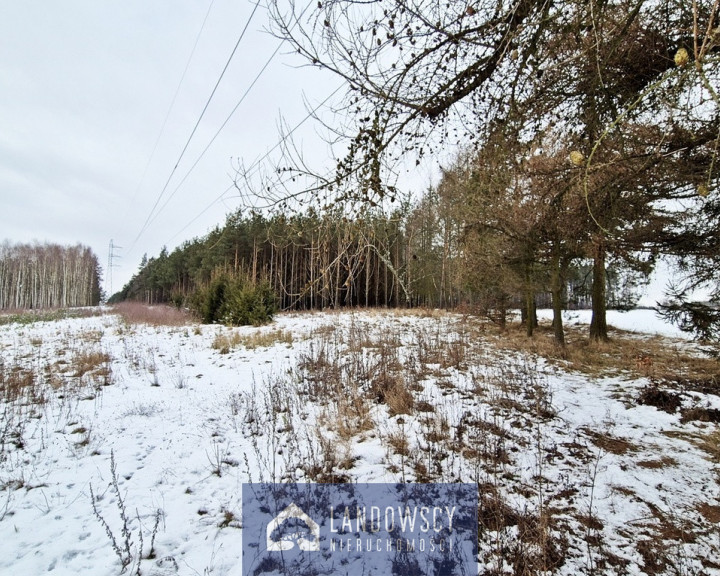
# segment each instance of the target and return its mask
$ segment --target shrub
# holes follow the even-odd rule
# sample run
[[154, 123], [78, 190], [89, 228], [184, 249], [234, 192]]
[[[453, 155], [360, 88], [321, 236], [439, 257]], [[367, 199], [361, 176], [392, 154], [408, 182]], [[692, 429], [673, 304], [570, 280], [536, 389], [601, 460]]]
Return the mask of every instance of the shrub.
[[201, 297], [201, 316], [204, 323], [214, 323], [219, 321], [221, 317], [221, 308], [225, 299], [225, 295], [228, 285], [228, 280], [226, 276], [221, 276], [212, 281], [205, 292], [204, 297]]
[[169, 301], [170, 304], [179, 310], [183, 307], [185, 301], [185, 297], [183, 293], [178, 291], [174, 291], [170, 296]]
[[262, 283], [257, 285], [233, 286], [226, 294], [225, 300], [221, 309], [221, 322], [230, 325], [243, 325], [250, 324], [256, 326], [270, 322], [277, 310], [276, 299], [268, 283]]
[[207, 288], [198, 290], [192, 297], [190, 303], [191, 307], [204, 323], [221, 323], [234, 326], [245, 325], [260, 325], [270, 322], [277, 310], [276, 297], [267, 281], [252, 285], [240, 279], [227, 277], [223, 275], [213, 280]]

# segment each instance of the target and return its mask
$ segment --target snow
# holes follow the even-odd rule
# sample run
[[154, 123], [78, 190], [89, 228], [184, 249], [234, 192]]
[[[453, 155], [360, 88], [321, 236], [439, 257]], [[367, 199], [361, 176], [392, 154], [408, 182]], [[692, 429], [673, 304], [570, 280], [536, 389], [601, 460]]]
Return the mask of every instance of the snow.
[[[607, 310], [607, 322], [609, 326], [622, 330], [652, 335], [660, 335], [675, 338], [689, 339], [691, 336], [674, 325], [666, 322], [660, 317], [655, 309], [649, 308], [642, 308], [629, 311]], [[563, 311], [563, 322], [568, 325], [589, 325], [592, 314], [590, 310]], [[552, 320], [552, 310], [543, 309], [538, 311], [538, 319]]]
[[[122, 566], [101, 520], [93, 512], [92, 490], [98, 513], [124, 552], [119, 496], [123, 499], [131, 538], [128, 573], [151, 575], [242, 574], [242, 482], [312, 481], [329, 476], [354, 482], [455, 481], [478, 482], [489, 498], [495, 493], [521, 517], [552, 515], [553, 523], [547, 532], [558, 542], [566, 540], [563, 563], [550, 571], [559, 574], [644, 574], [648, 556], [638, 542], [658, 542], [680, 574], [720, 574], [717, 563], [701, 565], [703, 559], [720, 559], [720, 528], [698, 513], [700, 504], [719, 505], [718, 470], [700, 444], [718, 429], [713, 423], [681, 423], [679, 417], [633, 401], [648, 381], [624, 376], [602, 377], [567, 371], [540, 358], [497, 350], [483, 334], [481, 321], [445, 312], [372, 311], [281, 314], [271, 326], [234, 328], [193, 325], [174, 327], [128, 324], [115, 314], [0, 327], [0, 374], [7, 381], [22, 368], [32, 372], [45, 401], [4, 401], [0, 453], [0, 574], [119, 574]], [[392, 414], [388, 403], [372, 401], [354, 407], [350, 399], [364, 397], [379, 376], [398, 378], [413, 392], [415, 410]], [[501, 552], [518, 545], [518, 522], [485, 531], [480, 543], [481, 569], [512, 568]], [[658, 319], [650, 309], [608, 313], [608, 322], [619, 329], [678, 338], [681, 334]], [[247, 337], [269, 332], [292, 334], [267, 346], [249, 347], [251, 340], [225, 351], [212, 346], [218, 335]], [[82, 375], [78, 358], [104, 352], [107, 359]], [[719, 397], [695, 393], [696, 402], [720, 409]], [[586, 312], [568, 312], [565, 322], [587, 323]], [[671, 527], [693, 534], [686, 541], [671, 536]], [[152, 558], [148, 558], [156, 513], [159, 517]], [[143, 539], [143, 560], [139, 560], [140, 533]]]

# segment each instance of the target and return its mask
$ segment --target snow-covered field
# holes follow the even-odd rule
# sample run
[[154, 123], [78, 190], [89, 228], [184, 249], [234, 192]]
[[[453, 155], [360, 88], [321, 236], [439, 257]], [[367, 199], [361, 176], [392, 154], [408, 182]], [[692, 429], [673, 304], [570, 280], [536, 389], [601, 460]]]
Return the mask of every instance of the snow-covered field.
[[[688, 334], [680, 330], [677, 326], [664, 322], [653, 309], [647, 308], [629, 311], [607, 310], [607, 323], [617, 329], [652, 335], [654, 334], [676, 338], [689, 339]], [[592, 310], [584, 310], [563, 311], [563, 322], [567, 325], [590, 325]], [[552, 310], [538, 310], [539, 319], [552, 320]]]
[[[114, 314], [0, 327], [0, 574], [119, 574], [126, 559], [128, 574], [241, 575], [243, 523], [240, 484], [250, 481], [349, 482], [477, 482], [480, 488], [479, 570], [481, 574], [720, 574], [720, 433], [716, 424], [636, 402], [650, 381], [635, 374], [589, 376], [527, 354], [499, 350], [480, 320], [442, 312], [349, 311], [334, 313], [283, 314], [265, 328], [129, 324]], [[644, 310], [609, 318], [610, 324], [643, 332], [678, 335]], [[682, 407], [711, 415], [720, 414], [719, 388], [681, 392]]]

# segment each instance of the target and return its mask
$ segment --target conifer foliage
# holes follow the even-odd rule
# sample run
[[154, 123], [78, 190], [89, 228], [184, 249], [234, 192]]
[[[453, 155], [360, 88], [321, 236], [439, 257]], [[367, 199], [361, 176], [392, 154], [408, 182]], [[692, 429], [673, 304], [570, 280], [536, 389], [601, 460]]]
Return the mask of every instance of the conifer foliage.
[[[465, 305], [492, 318], [504, 317], [504, 310], [521, 307], [527, 298], [527, 286], [512, 276], [487, 266], [478, 260], [475, 244], [449, 192], [447, 179], [438, 190], [431, 189], [415, 203], [407, 203], [389, 215], [377, 209], [349, 218], [337, 212], [269, 216], [230, 214], [225, 223], [203, 238], [192, 239], [171, 252], [163, 249], [157, 257], [143, 258], [139, 271], [121, 291], [110, 299], [110, 303], [129, 299], [151, 304], [167, 303], [191, 309], [202, 322], [234, 325], [267, 323], [276, 311], [338, 308], [347, 306], [380, 307], [424, 306], [450, 308]], [[571, 261], [561, 289], [567, 306], [587, 306], [587, 262], [576, 258]], [[608, 269], [608, 305], [627, 305], [634, 298], [612, 265]], [[538, 271], [533, 285], [533, 300], [539, 306], [549, 306], [552, 286], [548, 274], [540, 270], [546, 263], [539, 256], [533, 263]]]
[[274, 314], [277, 310], [277, 299], [268, 282], [264, 281], [253, 283], [246, 279], [238, 278], [223, 274], [214, 279], [207, 287], [199, 289], [189, 298], [189, 305], [205, 323], [220, 323], [228, 325], [261, 325], [271, 321]]
[[190, 307], [206, 322], [223, 322], [231, 324], [262, 322], [275, 308], [292, 309], [338, 308], [344, 306], [394, 306], [410, 304], [411, 297], [433, 299], [431, 295], [411, 290], [410, 284], [419, 286], [421, 282], [419, 266], [408, 265], [408, 256], [421, 234], [406, 234], [406, 220], [399, 214], [388, 216], [377, 213], [368, 213], [351, 220], [341, 214], [327, 212], [321, 215], [311, 211], [305, 214], [263, 216], [256, 213], [244, 215], [240, 212], [229, 215], [224, 225], [215, 229], [205, 237], [188, 241], [170, 253], [164, 248], [158, 257], [145, 258], [138, 272], [124, 288], [110, 299], [110, 303], [130, 299], [152, 304], [167, 303]]

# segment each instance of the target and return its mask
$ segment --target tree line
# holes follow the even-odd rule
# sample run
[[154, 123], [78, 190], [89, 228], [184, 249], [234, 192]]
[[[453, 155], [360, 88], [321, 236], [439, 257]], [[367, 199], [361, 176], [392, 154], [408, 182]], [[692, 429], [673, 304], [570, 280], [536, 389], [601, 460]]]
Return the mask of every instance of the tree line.
[[[291, 44], [301, 59], [345, 80], [347, 91], [326, 124], [335, 169], [308, 166], [301, 147], [287, 138], [282, 161], [253, 181], [253, 175], [239, 170], [235, 184], [285, 211], [308, 195], [325, 208], [316, 214], [269, 217], [242, 250], [223, 252], [222, 261], [204, 268], [206, 277], [219, 267], [236, 275], [242, 269], [252, 282], [264, 275], [286, 307], [423, 304], [449, 306], [468, 301], [479, 302], [502, 323], [507, 307], [521, 305], [529, 335], [534, 331], [534, 309], [543, 297], [553, 306], [556, 342], [563, 345], [562, 310], [568, 303], [583, 269], [582, 292], [592, 308], [591, 339], [608, 339], [606, 311], [619, 287], [645, 279], [660, 257], [673, 258], [683, 276], [665, 310], [669, 317], [705, 335], [717, 335], [720, 324], [720, 200], [717, 169], [720, 144], [720, 2], [667, 0], [448, 0], [380, 0], [363, 4], [350, 0], [326, 0], [310, 6], [270, 1], [273, 32]], [[460, 150], [436, 187], [416, 203], [388, 216], [371, 207], [401, 201], [395, 177], [406, 161], [434, 157], [450, 145]], [[701, 285], [711, 289], [710, 302], [691, 302], [691, 291]], [[343, 202], [363, 204], [361, 216], [342, 217]], [[150, 282], [149, 299], [170, 289]], [[179, 284], [210, 280], [194, 274]], [[228, 242], [220, 229], [211, 244]]]
[[239, 211], [228, 216], [224, 225], [217, 227], [206, 236], [186, 242], [171, 253], [164, 248], [157, 257], [143, 258], [138, 272], [112, 300], [135, 299], [151, 304], [165, 302], [186, 303], [192, 294], [207, 287], [215, 279], [221, 276], [240, 279], [252, 285], [266, 282], [276, 295], [280, 307], [284, 309], [306, 309], [349, 306], [396, 306], [408, 303], [410, 296], [406, 284], [406, 251], [399, 216], [383, 217], [371, 214], [361, 219], [351, 220], [338, 213], [319, 214], [313, 211], [307, 214], [264, 216], [256, 212], [245, 216]]
[[[272, 202], [308, 195], [376, 203], [397, 197], [395, 174], [409, 160], [433, 157], [450, 145], [462, 150], [453, 166], [448, 167], [439, 191], [462, 234], [465, 256], [501, 309], [509, 295], [522, 293], [526, 310], [532, 310], [534, 295], [548, 288], [552, 294], [557, 342], [562, 344], [561, 307], [569, 273], [576, 262], [590, 264], [591, 339], [607, 340], [608, 268], [613, 265], [629, 274], [646, 275], [660, 255], [674, 259], [683, 275], [666, 310], [670, 317], [706, 336], [720, 333], [720, 285], [716, 272], [720, 259], [720, 206], [717, 161], [720, 139], [720, 9], [719, 1], [575, 0], [381, 0], [364, 4], [349, 0], [325, 0], [307, 8], [300, 4], [270, 1], [274, 32], [292, 45], [300, 59], [346, 81], [347, 92], [325, 124], [337, 167], [329, 175], [323, 167], [309, 168], [298, 145], [289, 143], [278, 169], [253, 189], [273, 191]], [[691, 302], [692, 290], [701, 286], [711, 289], [710, 302]], [[252, 187], [251, 175], [238, 173], [238, 181]]]
[[[278, 307], [288, 310], [335, 308], [347, 306], [384, 307], [425, 306], [450, 308], [467, 305], [502, 322], [510, 308], [519, 306], [524, 300], [524, 294], [508, 285], [503, 307], [487, 291], [498, 278], [496, 271], [487, 270], [488, 277], [478, 278], [478, 269], [471, 256], [463, 226], [448, 209], [446, 199], [433, 187], [416, 202], [409, 202], [387, 214], [377, 207], [349, 219], [341, 210], [291, 215], [262, 215], [256, 212], [245, 215], [240, 211], [230, 214], [223, 225], [217, 227], [206, 236], [187, 241], [171, 252], [164, 248], [157, 257], [143, 257], [138, 273], [109, 301], [138, 300], [149, 304], [168, 303], [193, 307], [194, 296], [218, 285], [220, 278], [253, 286], [266, 285], [275, 295]], [[578, 262], [571, 269], [563, 293], [569, 306], [578, 307], [588, 304], [589, 286], [587, 267]], [[627, 291], [628, 285], [614, 267], [608, 269], [610, 303], [614, 306], [632, 306], [634, 294]], [[539, 285], [533, 298], [534, 305], [547, 306], [551, 303], [546, 288]]]
[[74, 246], [63, 246], [55, 244], [15, 244], [5, 241], [0, 247], [0, 309], [40, 309], [91, 306], [98, 305], [101, 299], [100, 278], [100, 266], [97, 258], [90, 248], [79, 244]]

